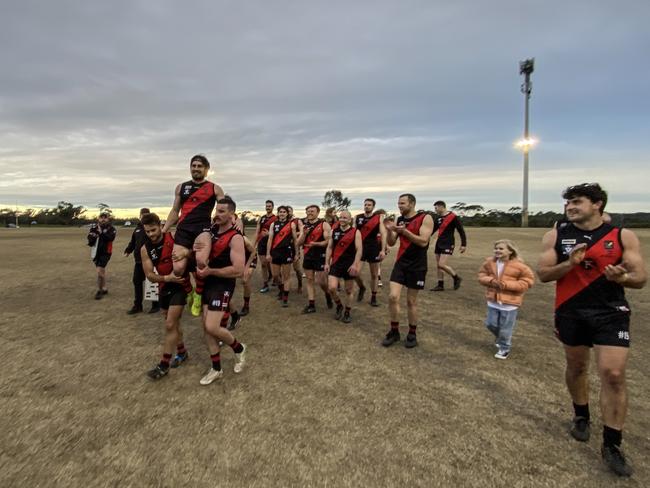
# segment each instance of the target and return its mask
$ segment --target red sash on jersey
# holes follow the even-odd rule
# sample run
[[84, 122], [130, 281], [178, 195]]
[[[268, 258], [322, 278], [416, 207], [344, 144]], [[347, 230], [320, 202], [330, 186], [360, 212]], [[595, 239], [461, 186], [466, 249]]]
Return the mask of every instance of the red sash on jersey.
[[[427, 214], [423, 212], [414, 217], [409, 223], [406, 227], [406, 229], [414, 234], [418, 235], [421, 226], [423, 221]], [[397, 262], [404, 253], [413, 243], [405, 237], [400, 236], [400, 246], [396, 260]]]
[[287, 236], [287, 235], [291, 233], [291, 225], [292, 221], [288, 221], [280, 230], [274, 237], [271, 249], [275, 249]]
[[366, 222], [360, 230], [362, 238], [362, 240], [365, 240], [366, 238], [370, 233], [379, 223], [379, 218], [380, 218], [379, 214], [375, 214]]
[[340, 227], [340, 221], [337, 220], [331, 224], [330, 223], [332, 232]]
[[217, 237], [220, 237], [215, 241], [212, 244], [209, 260], [217, 259], [222, 254], [229, 248], [231, 240], [233, 236], [239, 233], [236, 229], [232, 228]]
[[438, 230], [438, 237], [442, 236], [442, 235], [448, 226], [453, 220], [456, 216], [453, 212], [451, 212], [445, 216], [442, 221]]
[[352, 227], [346, 231], [340, 241], [336, 245], [333, 251], [332, 256], [331, 265], [334, 265], [341, 256], [349, 247], [355, 241], [356, 233], [356, 229]]
[[314, 227], [313, 227], [307, 235], [303, 244], [304, 254], [306, 255], [314, 248], [311, 246], [304, 246], [307, 244], [311, 244], [320, 241], [323, 235], [323, 222], [321, 222]]
[[206, 181], [203, 185], [190, 195], [181, 207], [180, 217], [178, 223], [182, 222], [186, 216], [194, 210], [198, 206], [206, 202], [211, 198], [215, 196], [214, 189], [214, 184], [208, 181]]
[[277, 216], [273, 215], [271, 215], [260, 227], [260, 231], [257, 236], [256, 239], [256, 243], [260, 241], [264, 236], [261, 232], [264, 229], [268, 231], [269, 230], [271, 225], [277, 220]]
[[114, 242], [110, 241], [107, 243], [107, 247], [106, 251], [108, 254], [112, 254], [113, 243]]
[[556, 288], [556, 296], [555, 307], [556, 309], [568, 300], [586, 288], [592, 283], [603, 275], [605, 266], [620, 264], [622, 257], [622, 247], [619, 240], [620, 234], [620, 228], [611, 228], [613, 229], [587, 249], [583, 262], [592, 262], [593, 266], [586, 268], [581, 265], [576, 265], [563, 277], [557, 281]]

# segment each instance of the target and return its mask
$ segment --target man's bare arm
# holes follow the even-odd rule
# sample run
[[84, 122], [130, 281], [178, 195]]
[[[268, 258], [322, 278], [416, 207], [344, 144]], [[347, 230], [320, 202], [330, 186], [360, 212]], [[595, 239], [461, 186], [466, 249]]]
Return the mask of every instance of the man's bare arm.
[[173, 204], [162, 230], [163, 233], [168, 232], [173, 225], [177, 223], [179, 217], [181, 206], [181, 200], [180, 191], [182, 185], [178, 184], [175, 190], [175, 196]]
[[571, 252], [568, 260], [558, 263], [558, 258], [554, 248], [557, 235], [557, 231], [553, 229], [544, 235], [542, 242], [542, 253], [538, 261], [537, 272], [540, 281], [545, 282], [555, 281], [565, 276], [573, 267], [581, 262], [584, 258], [586, 250], [586, 244], [582, 244], [575, 246]]
[[621, 229], [621, 238], [623, 245], [623, 256], [621, 265], [609, 265], [605, 268], [604, 273], [607, 279], [620, 284], [625, 287], [637, 289], [643, 288], [647, 281], [647, 272], [641, 250], [641, 246], [638, 237], [631, 231], [627, 229]]

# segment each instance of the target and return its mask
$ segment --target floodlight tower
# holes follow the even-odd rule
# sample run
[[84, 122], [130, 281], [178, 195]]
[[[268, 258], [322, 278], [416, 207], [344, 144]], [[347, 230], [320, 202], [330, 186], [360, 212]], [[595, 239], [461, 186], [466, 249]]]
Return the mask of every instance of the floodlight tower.
[[520, 75], [524, 75], [524, 82], [521, 86], [521, 91], [524, 95], [525, 101], [525, 112], [524, 137], [520, 144], [523, 150], [524, 158], [523, 196], [521, 227], [528, 227], [528, 204], [529, 182], [528, 176], [529, 170], [529, 150], [532, 142], [529, 136], [529, 102], [532, 91], [532, 84], [530, 77], [534, 70], [534, 58], [530, 58], [519, 62], [520, 71]]

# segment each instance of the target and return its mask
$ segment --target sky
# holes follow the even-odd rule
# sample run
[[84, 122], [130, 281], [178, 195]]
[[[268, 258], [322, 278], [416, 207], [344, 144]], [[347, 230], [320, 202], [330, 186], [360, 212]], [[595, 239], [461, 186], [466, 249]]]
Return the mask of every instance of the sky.
[[530, 114], [531, 134], [540, 141], [530, 154], [530, 211], [560, 210], [562, 189], [570, 184], [598, 181], [610, 192], [609, 211], [650, 211], [650, 123], [649, 2], [645, 0], [593, 1], [522, 0], [458, 1], [205, 1], [139, 0], [103, 1], [1, 1], [0, 7], [0, 206], [53, 207], [61, 199], [95, 210], [100, 201], [128, 213], [139, 207], [169, 208], [176, 184], [189, 179], [190, 156], [203, 152], [212, 163], [212, 178], [244, 209], [261, 211], [267, 198], [299, 208], [321, 201], [326, 190], [339, 188], [359, 210], [365, 197], [376, 198], [378, 206], [394, 210], [399, 193], [414, 192], [422, 209], [439, 199], [503, 209], [522, 205], [522, 155], [512, 144], [523, 134], [523, 101], [518, 61], [535, 56]]

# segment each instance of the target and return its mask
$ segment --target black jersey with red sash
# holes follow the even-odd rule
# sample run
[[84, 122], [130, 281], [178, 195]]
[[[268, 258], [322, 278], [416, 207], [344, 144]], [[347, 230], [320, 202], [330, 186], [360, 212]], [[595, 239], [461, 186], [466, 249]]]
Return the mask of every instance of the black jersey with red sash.
[[211, 215], [215, 205], [216, 197], [214, 190], [214, 184], [206, 180], [200, 183], [191, 180], [181, 184], [180, 189], [181, 208], [178, 226], [189, 227], [197, 227], [210, 228]]
[[[170, 232], [165, 232], [159, 243], [155, 244], [148, 238], [144, 244], [146, 251], [153, 264], [156, 271], [160, 276], [170, 275], [173, 271], [172, 253], [174, 245], [174, 238]], [[187, 271], [184, 276], [184, 281], [180, 286], [188, 293], [193, 289]], [[180, 284], [174, 283], [165, 283], [163, 282], [159, 284], [159, 291], [162, 292], [164, 288]]]
[[352, 226], [345, 231], [339, 227], [332, 232], [332, 250], [330, 267], [335, 267], [347, 270], [351, 266], [354, 264], [356, 253], [355, 240], [357, 229]]
[[265, 215], [260, 218], [259, 223], [259, 228], [260, 232], [258, 234], [256, 238], [256, 242], [264, 241], [268, 240], [268, 234], [263, 235], [262, 230], [266, 230], [268, 232], [272, 224], [277, 220], [277, 216], [272, 214], [269, 216]]
[[340, 226], [340, 221], [337, 220], [330, 223], [331, 230], [333, 231], [339, 228]]
[[[214, 269], [225, 268], [233, 265], [230, 256], [230, 244], [233, 237], [242, 234], [233, 227], [223, 232], [219, 233], [219, 225], [213, 225], [210, 230], [211, 240], [211, 247], [208, 262], [209, 267]], [[205, 287], [216, 285], [227, 289], [235, 287], [236, 279], [232, 278], [218, 277], [211, 275], [207, 277]]]
[[360, 231], [364, 249], [376, 249], [378, 246], [378, 241], [376, 237], [378, 234], [380, 237], [380, 214], [374, 214], [369, 217], [364, 214], [358, 214], [355, 218], [355, 222], [356, 228]]
[[303, 230], [305, 233], [305, 237], [303, 246], [303, 250], [305, 259], [316, 259], [324, 257], [326, 252], [326, 246], [305, 246], [305, 244], [311, 244], [324, 241], [323, 237], [324, 233], [323, 225], [325, 221], [322, 219], [318, 219], [312, 222], [304, 218], [303, 223]]
[[288, 220], [284, 222], [277, 220], [273, 222], [273, 241], [271, 244], [271, 250], [280, 249], [286, 248], [293, 249], [293, 235], [291, 227], [292, 220]]
[[[408, 239], [403, 235], [399, 235], [399, 248], [395, 263], [415, 271], [428, 270], [427, 261], [427, 252], [429, 243], [424, 247], [418, 246]], [[402, 216], [398, 217], [397, 221], [397, 225], [404, 225], [408, 231], [418, 236], [423, 222], [425, 218], [428, 214], [424, 212], [419, 212], [411, 218], [406, 218]]]
[[558, 315], [587, 316], [616, 311], [629, 312], [629, 306], [626, 300], [623, 286], [607, 279], [604, 274], [604, 268], [608, 265], [616, 265], [622, 262], [623, 247], [621, 239], [621, 229], [604, 223], [596, 229], [589, 231], [583, 231], [571, 223], [563, 223], [558, 226], [555, 247], [558, 263], [568, 260], [572, 247], [584, 243], [588, 245], [584, 260], [556, 282], [556, 293], [555, 310]]
[[433, 233], [438, 232], [437, 246], [453, 246], [455, 243], [455, 231], [457, 230], [461, 239], [461, 246], [466, 246], [466, 234], [463, 226], [456, 214], [452, 212], [450, 212], [442, 216], [436, 216], [434, 220], [434, 226]]

